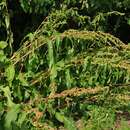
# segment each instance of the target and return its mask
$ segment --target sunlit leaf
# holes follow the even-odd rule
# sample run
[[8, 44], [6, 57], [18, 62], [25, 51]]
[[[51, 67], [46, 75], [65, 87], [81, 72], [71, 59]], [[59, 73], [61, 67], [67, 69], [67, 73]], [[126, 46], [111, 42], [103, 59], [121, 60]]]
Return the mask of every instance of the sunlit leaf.
[[4, 41], [0, 41], [0, 49], [3, 49], [7, 47], [8, 43]]
[[11, 123], [15, 122], [15, 121], [17, 118], [18, 114], [20, 111], [20, 105], [15, 105], [12, 107], [11, 108], [7, 113], [5, 119], [5, 125], [4, 123], [5, 128], [12, 130], [11, 127]]
[[18, 124], [21, 126], [25, 120], [27, 116], [28, 113], [24, 112], [20, 114], [19, 115]]
[[8, 29], [10, 24], [10, 20], [8, 14], [5, 18], [6, 28]]
[[22, 73], [19, 73], [18, 78], [23, 86], [29, 86], [29, 85], [24, 76]]
[[8, 107], [13, 107], [15, 105], [12, 100], [11, 93], [9, 86], [5, 86], [7, 87], [1, 87], [2, 91], [3, 89], [4, 95], [7, 99], [7, 103]]
[[5, 71], [5, 74], [7, 78], [7, 80], [10, 84], [13, 80], [15, 75], [15, 69], [14, 64], [13, 66], [12, 64], [8, 66]]

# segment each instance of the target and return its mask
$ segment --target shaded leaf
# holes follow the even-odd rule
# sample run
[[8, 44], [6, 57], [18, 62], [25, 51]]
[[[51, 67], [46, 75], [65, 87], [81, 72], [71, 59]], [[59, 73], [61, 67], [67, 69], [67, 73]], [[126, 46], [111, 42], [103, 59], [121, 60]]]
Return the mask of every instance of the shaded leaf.
[[68, 130], [77, 130], [76, 126], [74, 124], [73, 120], [66, 117], [62, 114], [58, 112], [56, 112], [55, 116], [57, 120], [63, 123], [64, 123], [65, 128]]

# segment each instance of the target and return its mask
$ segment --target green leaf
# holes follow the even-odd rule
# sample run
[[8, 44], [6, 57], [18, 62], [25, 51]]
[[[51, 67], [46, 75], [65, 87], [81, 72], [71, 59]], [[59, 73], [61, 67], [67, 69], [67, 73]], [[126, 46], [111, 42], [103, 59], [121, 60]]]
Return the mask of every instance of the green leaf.
[[24, 75], [21, 73], [19, 73], [18, 78], [23, 86], [29, 86], [29, 85], [25, 78], [24, 79]]
[[5, 18], [6, 28], [8, 29], [10, 24], [10, 20], [8, 14]]
[[[3, 50], [0, 50], [0, 62], [4, 64], [3, 65], [5, 65], [4, 62], [5, 64], [8, 60], [6, 56], [7, 55], [5, 55]], [[2, 64], [1, 66], [2, 68]], [[3, 67], [4, 69], [4, 66]]]
[[74, 124], [73, 120], [66, 118], [65, 117], [64, 122], [65, 128], [68, 130], [77, 130], [76, 126]]
[[15, 75], [15, 71], [14, 64], [13, 66], [12, 64], [8, 66], [5, 71], [5, 74], [7, 78], [7, 80], [10, 84], [13, 80]]
[[127, 20], [128, 25], [130, 25], [130, 19]]
[[64, 127], [68, 130], [77, 130], [76, 126], [74, 124], [73, 120], [64, 116], [64, 115], [58, 112], [56, 112], [55, 116], [57, 120], [63, 123], [64, 123]]
[[1, 90], [3, 90], [5, 98], [6, 96], [7, 98], [7, 103], [8, 107], [10, 107], [14, 106], [14, 104], [11, 97], [11, 94], [9, 86], [4, 87], [2, 86], [1, 85]]
[[4, 103], [2, 102], [0, 102], [0, 121], [1, 119], [1, 118], [4, 112]]
[[48, 41], [48, 58], [49, 68], [53, 68], [51, 67], [55, 64], [54, 59], [54, 55], [53, 48], [54, 50], [53, 45], [54, 44], [50, 41]]
[[70, 71], [71, 70], [67, 69], [65, 70], [66, 80], [66, 85], [68, 89], [71, 88], [72, 81]]
[[55, 116], [57, 120], [63, 123], [64, 121], [64, 115], [63, 115], [58, 112], [56, 112]]
[[27, 116], [28, 113], [24, 112], [20, 114], [18, 120], [18, 124], [21, 126], [25, 120]]
[[11, 127], [11, 123], [16, 121], [18, 114], [20, 111], [20, 105], [14, 105], [7, 113], [5, 119], [5, 125], [4, 123], [5, 128], [11, 130], [12, 128]]
[[61, 43], [60, 39], [61, 40], [59, 36], [58, 35], [56, 39], [56, 43], [57, 51], [58, 51]]
[[8, 43], [4, 41], [0, 41], [0, 49], [3, 49], [7, 47]]

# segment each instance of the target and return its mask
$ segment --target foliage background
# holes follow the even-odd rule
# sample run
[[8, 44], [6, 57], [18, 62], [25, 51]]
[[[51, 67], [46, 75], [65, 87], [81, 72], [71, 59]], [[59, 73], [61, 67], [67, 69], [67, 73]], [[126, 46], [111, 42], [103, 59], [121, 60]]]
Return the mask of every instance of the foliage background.
[[130, 108], [130, 94], [129, 90], [130, 82], [130, 49], [129, 45], [130, 39], [130, 0], [64, 0], [12, 0], [0, 0], [0, 130], [54, 130], [78, 130], [109, 130], [130, 129], [127, 122]]

